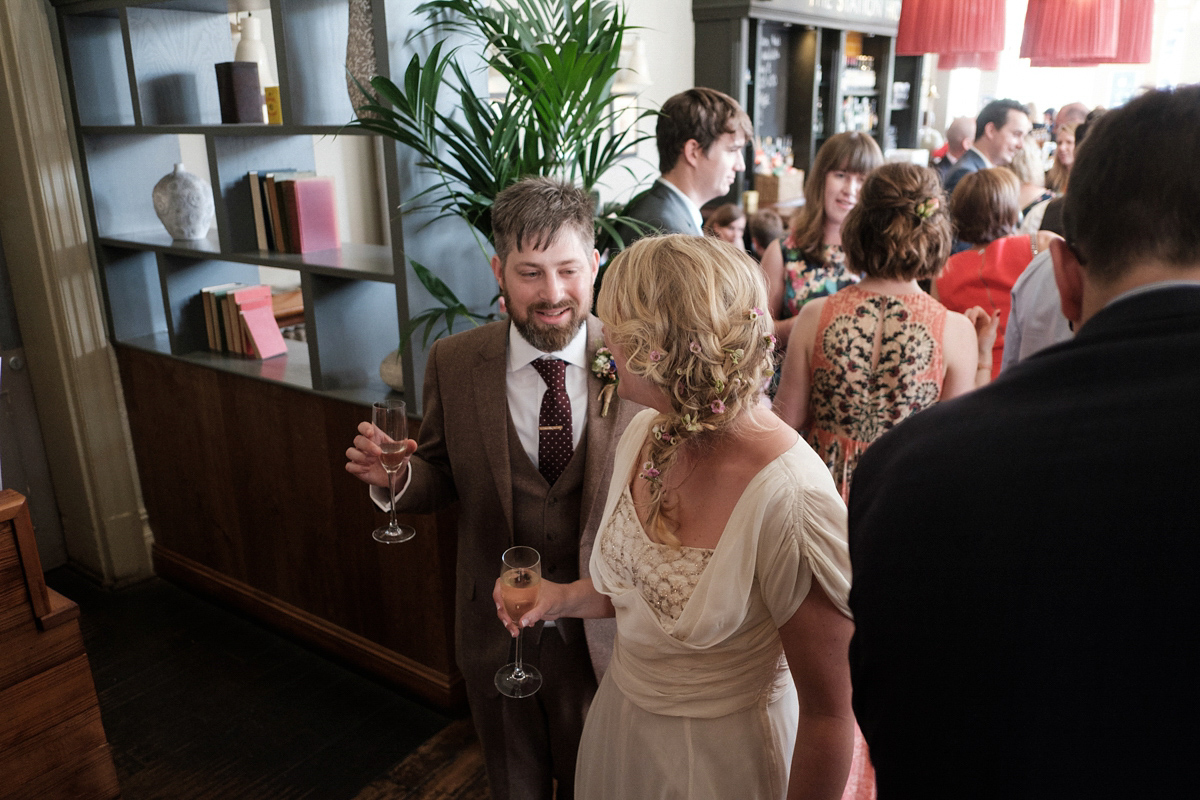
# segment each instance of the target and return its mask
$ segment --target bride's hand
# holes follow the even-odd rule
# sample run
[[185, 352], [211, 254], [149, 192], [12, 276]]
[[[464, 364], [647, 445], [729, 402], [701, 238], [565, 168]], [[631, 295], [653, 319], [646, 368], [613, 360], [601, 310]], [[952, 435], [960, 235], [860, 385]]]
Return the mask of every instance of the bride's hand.
[[519, 619], [520, 627], [508, 614], [502, 598], [502, 579], [498, 578], [494, 586], [493, 597], [497, 611], [497, 616], [513, 637], [517, 636], [522, 628], [532, 627], [538, 620], [555, 620], [560, 616], [559, 605], [565, 591], [565, 585], [543, 579], [540, 584], [537, 603]]

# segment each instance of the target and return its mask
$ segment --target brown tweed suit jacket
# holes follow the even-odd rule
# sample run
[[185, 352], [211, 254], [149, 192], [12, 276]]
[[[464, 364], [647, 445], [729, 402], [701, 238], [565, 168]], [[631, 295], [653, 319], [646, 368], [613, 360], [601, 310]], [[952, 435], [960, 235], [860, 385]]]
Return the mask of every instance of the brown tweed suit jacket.
[[[469, 685], [489, 686], [495, 670], [508, 659], [511, 640], [497, 619], [491, 596], [502, 552], [513, 543], [513, 511], [506, 388], [508, 322], [500, 321], [437, 341], [429, 353], [424, 386], [424, 413], [417, 452], [411, 460], [412, 480], [396, 507], [405, 512], [428, 513], [459, 501], [456, 579], [456, 659]], [[593, 543], [604, 507], [613, 465], [615, 443], [631, 419], [643, 407], [614, 397], [607, 415], [601, 417], [598, 397], [604, 384], [589, 371], [585, 474], [579, 524], [580, 576], [586, 576]], [[615, 626], [612, 620], [587, 621], [588, 645], [599, 677], [610, 657]], [[587, 321], [589, 361], [601, 343], [601, 322], [590, 314]]]

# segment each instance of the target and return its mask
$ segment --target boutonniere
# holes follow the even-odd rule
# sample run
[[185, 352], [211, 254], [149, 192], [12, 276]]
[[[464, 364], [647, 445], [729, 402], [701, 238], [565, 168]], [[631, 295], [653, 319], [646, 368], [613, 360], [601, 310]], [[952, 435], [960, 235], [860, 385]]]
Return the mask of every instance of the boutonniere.
[[600, 347], [596, 352], [591, 365], [592, 374], [604, 384], [598, 397], [601, 404], [601, 417], [605, 416], [608, 410], [618, 382], [618, 377], [614, 359], [610, 350], [605, 347]]

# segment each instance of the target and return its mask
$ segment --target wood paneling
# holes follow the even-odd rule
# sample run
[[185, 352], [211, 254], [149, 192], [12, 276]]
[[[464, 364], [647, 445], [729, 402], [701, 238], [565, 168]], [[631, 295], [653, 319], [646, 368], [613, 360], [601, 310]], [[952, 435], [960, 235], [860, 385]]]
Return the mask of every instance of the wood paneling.
[[277, 384], [257, 380], [118, 345], [117, 351], [146, 509], [156, 542], [156, 563], [162, 573], [235, 605], [336, 655], [443, 704], [458, 702], [462, 686], [453, 659], [454, 516], [405, 516], [418, 532], [416, 539], [400, 545], [379, 545], [369, 534], [386, 520], [369, 501], [365, 485], [344, 471], [345, 455], [359, 422], [370, 417], [367, 408]]
[[0, 492], [0, 777], [0, 800], [27, 798], [75, 800], [118, 797], [119, 790], [100, 715], [94, 685], [78, 624], [76, 605], [45, 587], [25, 498], [13, 491]]

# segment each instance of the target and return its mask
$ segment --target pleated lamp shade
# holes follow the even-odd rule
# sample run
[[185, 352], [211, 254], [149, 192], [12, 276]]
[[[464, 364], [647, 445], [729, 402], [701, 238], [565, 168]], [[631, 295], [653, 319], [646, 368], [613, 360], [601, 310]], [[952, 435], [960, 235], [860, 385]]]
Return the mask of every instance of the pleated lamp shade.
[[1031, 59], [1031, 66], [1088, 66], [1105, 63], [1148, 63], [1151, 56], [1154, 10], [1154, 0], [1029, 0], [1020, 55]]
[[944, 69], [970, 66], [985, 69], [996, 69], [1004, 44], [1005, 18], [1005, 0], [973, 0], [967, 3], [960, 0], [903, 0], [896, 38], [896, 55], [921, 55], [932, 52], [939, 55], [938, 67]]

